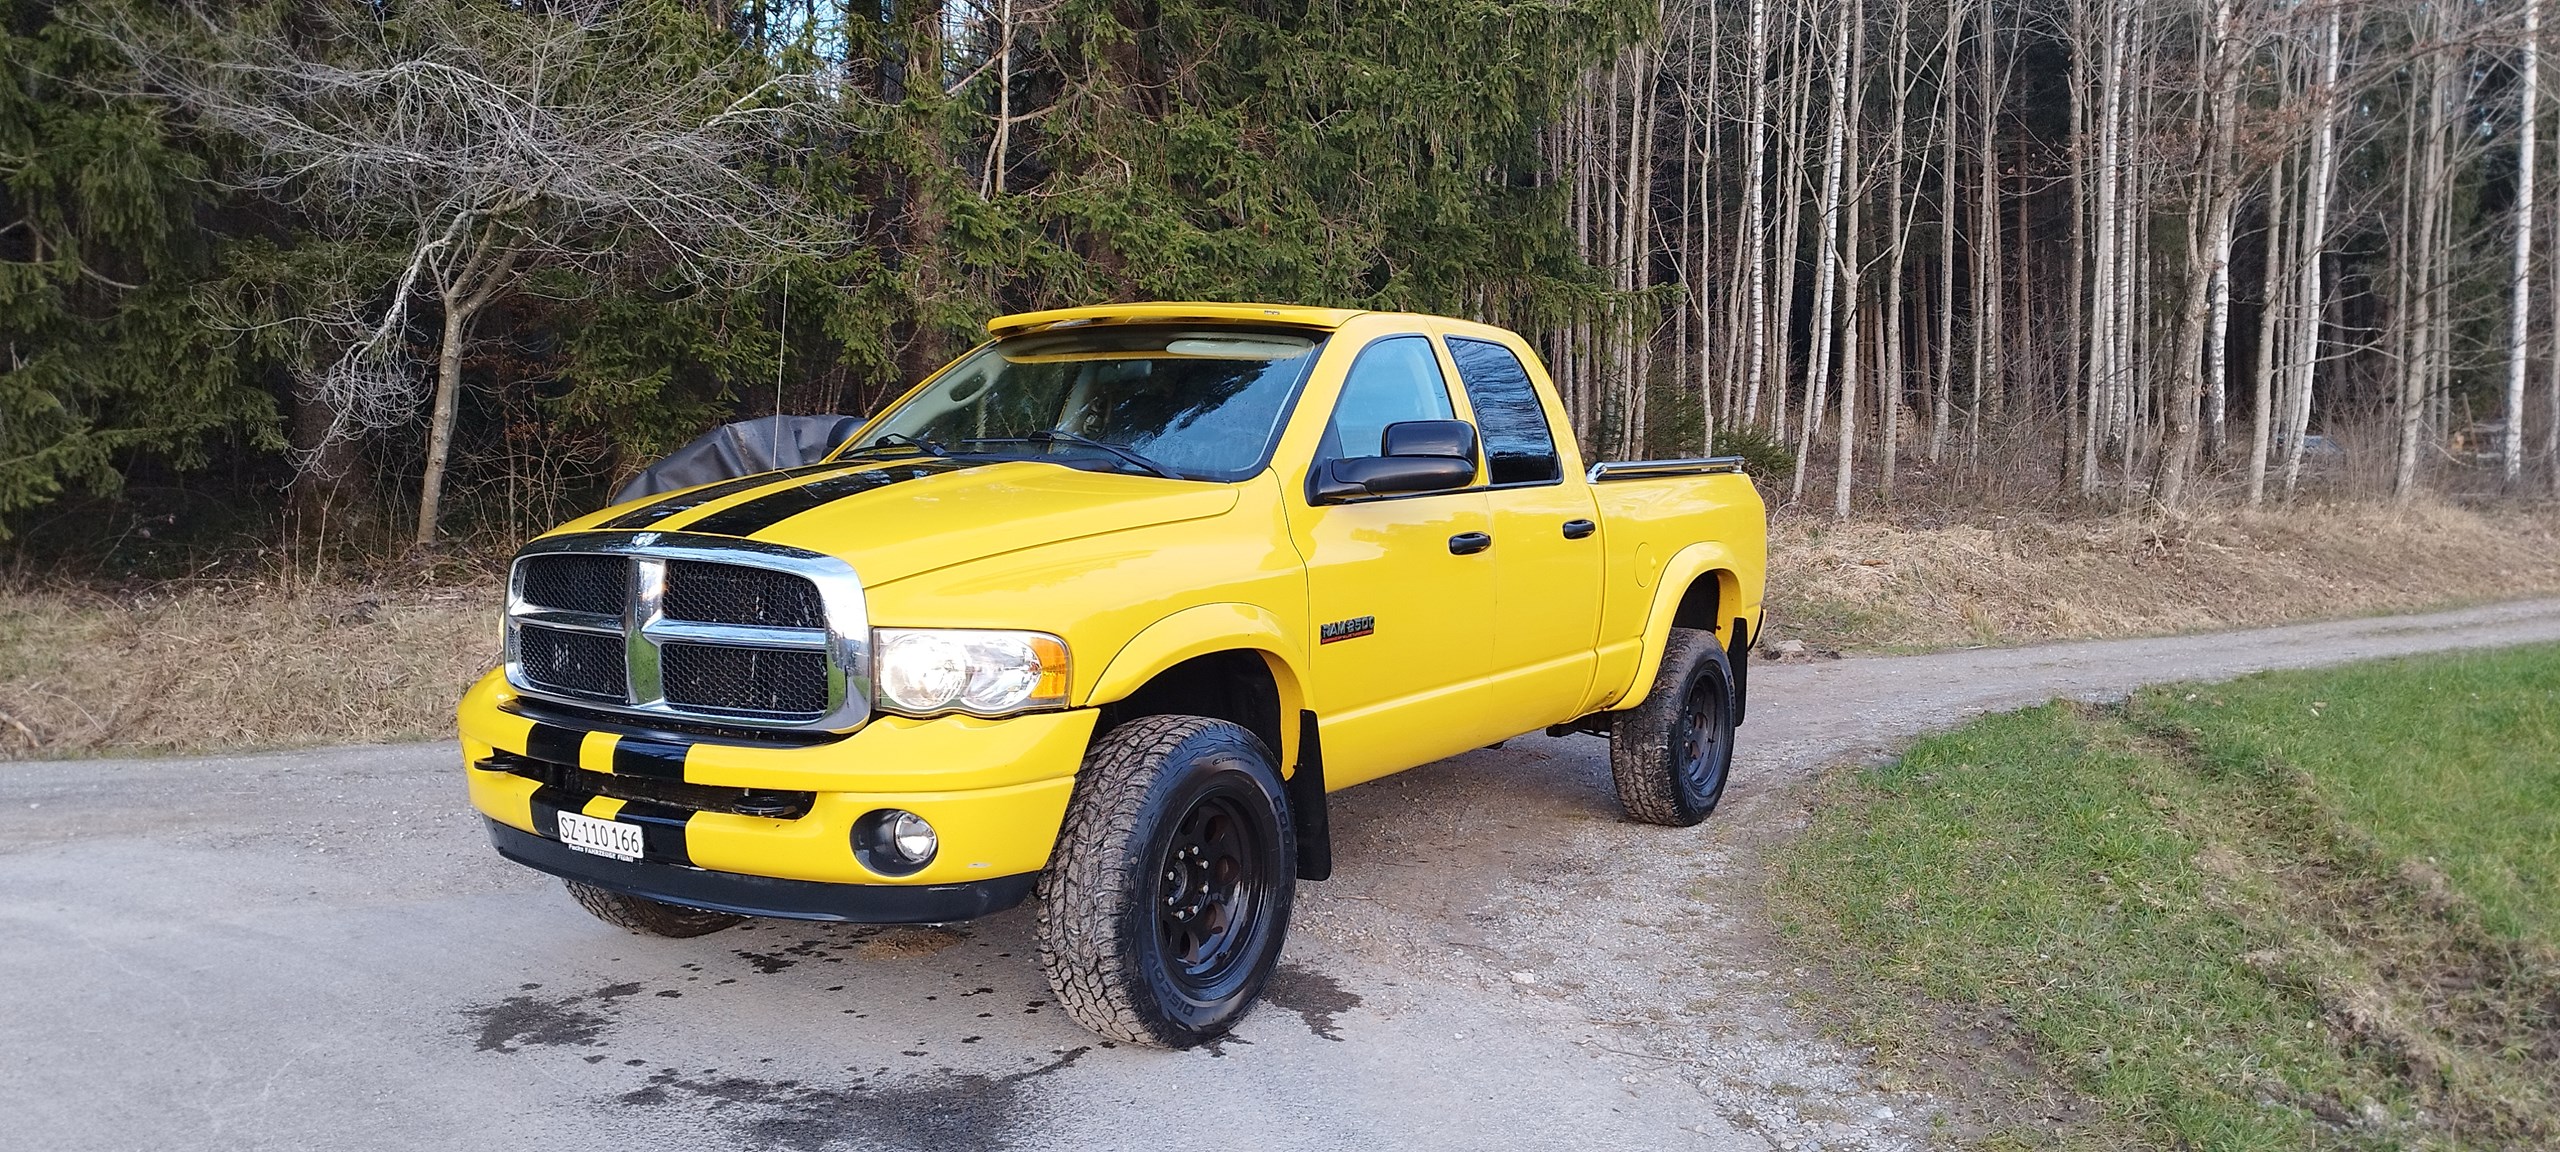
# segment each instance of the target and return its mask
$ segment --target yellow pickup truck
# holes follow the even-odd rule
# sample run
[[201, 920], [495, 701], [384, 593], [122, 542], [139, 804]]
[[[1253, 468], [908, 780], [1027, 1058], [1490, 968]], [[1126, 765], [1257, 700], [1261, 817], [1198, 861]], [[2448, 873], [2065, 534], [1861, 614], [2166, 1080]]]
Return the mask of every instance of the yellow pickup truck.
[[1179, 1048], [1221, 1035], [1248, 1010], [1277, 962], [1297, 882], [1330, 874], [1327, 793], [1526, 733], [1606, 735], [1620, 800], [1637, 821], [1691, 826], [1717, 806], [1744, 710], [1746, 655], [1761, 619], [1765, 510], [1752, 484], [1729, 459], [1583, 464], [1552, 384], [1529, 344], [1505, 329], [1440, 317], [1280, 306], [1164, 303], [1083, 308], [1000, 317], [985, 342], [886, 408], [819, 464], [722, 481], [602, 510], [532, 540], [512, 564], [503, 665], [469, 690], [458, 711], [470, 798], [503, 856], [562, 878], [584, 908], [628, 930], [684, 938], [757, 916], [877, 923], [961, 922], [1038, 897], [1037, 953], [1062, 1006], [1097, 1033]]

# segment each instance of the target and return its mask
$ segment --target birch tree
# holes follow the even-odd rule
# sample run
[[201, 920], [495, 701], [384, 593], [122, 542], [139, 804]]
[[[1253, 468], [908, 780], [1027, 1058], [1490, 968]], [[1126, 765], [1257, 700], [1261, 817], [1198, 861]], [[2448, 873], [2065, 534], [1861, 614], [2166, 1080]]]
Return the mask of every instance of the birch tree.
[[[2513, 254], [2511, 266], [2502, 466], [2506, 481], [2512, 485], [2520, 479], [2525, 455], [2525, 395], [2531, 303], [2530, 280], [2533, 239], [2537, 128], [2539, 0], [2523, 0], [2523, 13], [2517, 156], [2517, 188], [2513, 216]], [[2560, 421], [2560, 410], [2552, 418]]]

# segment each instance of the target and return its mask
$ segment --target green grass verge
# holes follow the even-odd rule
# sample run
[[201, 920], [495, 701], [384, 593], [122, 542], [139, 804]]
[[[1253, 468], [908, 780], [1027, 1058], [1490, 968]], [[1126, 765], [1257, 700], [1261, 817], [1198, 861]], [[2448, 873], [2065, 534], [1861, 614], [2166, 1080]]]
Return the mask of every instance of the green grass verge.
[[1881, 1061], [1972, 1102], [1966, 1134], [1991, 1144], [2220, 1149], [2560, 1147], [2560, 647], [2396, 661], [2145, 692], [2113, 710], [2059, 704], [1985, 719], [1919, 744], [1896, 763], [1835, 777], [1807, 835], [1780, 853], [1771, 888], [1783, 929], [1834, 977], [1820, 1003], [1854, 1039], [1877, 1046]]

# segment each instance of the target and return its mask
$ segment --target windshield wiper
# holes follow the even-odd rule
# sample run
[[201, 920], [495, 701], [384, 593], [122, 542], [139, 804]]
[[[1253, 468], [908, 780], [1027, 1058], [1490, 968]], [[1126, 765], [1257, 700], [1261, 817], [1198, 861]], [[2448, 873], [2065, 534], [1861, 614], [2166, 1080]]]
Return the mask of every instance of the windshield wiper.
[[994, 437], [965, 440], [965, 444], [1013, 441], [1035, 443], [1065, 443], [1099, 450], [1158, 477], [1179, 480], [1188, 478], [1177, 471], [1130, 448], [1086, 437], [1076, 433], [1054, 428], [1029, 433], [1019, 437]]
[[950, 452], [940, 443], [930, 438], [920, 438], [898, 432], [889, 432], [878, 437], [870, 444], [850, 449], [846, 452], [847, 456], [873, 453], [879, 449], [893, 447], [908, 447], [937, 458], [949, 457]]

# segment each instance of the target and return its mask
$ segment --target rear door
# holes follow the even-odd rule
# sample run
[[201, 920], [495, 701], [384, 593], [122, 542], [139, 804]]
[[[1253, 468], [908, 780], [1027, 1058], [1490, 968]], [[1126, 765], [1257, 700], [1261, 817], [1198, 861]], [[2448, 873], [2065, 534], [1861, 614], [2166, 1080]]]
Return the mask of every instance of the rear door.
[[[1490, 742], [1481, 701], [1468, 691], [1490, 670], [1492, 638], [1483, 618], [1495, 595], [1493, 558], [1487, 551], [1453, 552], [1451, 539], [1490, 531], [1486, 493], [1479, 488], [1313, 504], [1303, 475], [1291, 500], [1292, 526], [1305, 559], [1312, 628], [1318, 642], [1311, 659], [1329, 786], [1342, 787]], [[1427, 334], [1385, 335], [1362, 347], [1349, 371], [1311, 468], [1319, 472], [1331, 460], [1379, 455], [1384, 427], [1399, 421], [1454, 418], [1453, 394]]]
[[1499, 341], [1451, 333], [1443, 338], [1469, 401], [1485, 453], [1485, 491], [1493, 534], [1492, 677], [1484, 691], [1486, 706], [1513, 720], [1512, 735], [1575, 717], [1588, 694], [1599, 625], [1604, 565], [1600, 525], [1589, 484], [1565, 473], [1566, 458], [1553, 435], [1561, 414], [1549, 411], [1519, 352]]

